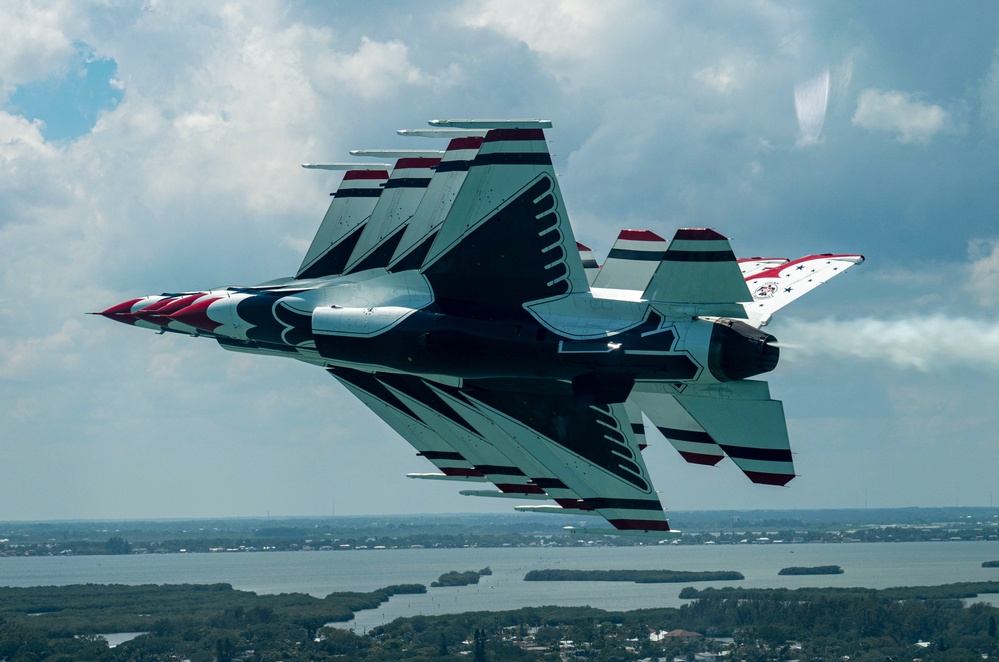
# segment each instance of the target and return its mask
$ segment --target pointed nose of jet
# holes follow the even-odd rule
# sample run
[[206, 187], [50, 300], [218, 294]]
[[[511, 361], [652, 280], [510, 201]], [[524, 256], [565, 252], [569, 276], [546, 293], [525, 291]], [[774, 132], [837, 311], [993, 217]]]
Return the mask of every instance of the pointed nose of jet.
[[190, 326], [202, 331], [210, 333], [214, 332], [222, 324], [210, 318], [207, 311], [210, 305], [219, 299], [219, 297], [209, 297], [196, 302], [176, 310], [168, 315], [168, 319]]
[[134, 298], [115, 305], [103, 311], [89, 314], [101, 315], [105, 317], [125, 324], [134, 325], [137, 318], [132, 312], [132, 307], [144, 298]]

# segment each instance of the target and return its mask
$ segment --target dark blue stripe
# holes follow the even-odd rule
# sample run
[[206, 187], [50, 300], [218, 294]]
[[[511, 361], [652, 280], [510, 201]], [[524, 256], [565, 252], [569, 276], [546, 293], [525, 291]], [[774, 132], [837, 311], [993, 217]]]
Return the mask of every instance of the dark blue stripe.
[[719, 444], [726, 454], [735, 459], [741, 459], [780, 462], [792, 462], [792, 455], [790, 449], [775, 449], [757, 448], [738, 446], [731, 446]]
[[427, 187], [431, 178], [405, 177], [388, 180], [384, 185], [384, 189], [397, 188], [423, 188]]
[[465, 459], [460, 453], [451, 451], [423, 451], [416, 454], [430, 460], [443, 460], [464, 461]]
[[608, 255], [608, 259], [618, 259], [636, 261], [661, 261], [666, 253], [665, 251], [647, 251], [623, 249], [612, 249]]
[[709, 444], [715, 444], [714, 440], [706, 432], [677, 429], [673, 428], [659, 427], [660, 432], [669, 439], [691, 442]]
[[436, 168], [435, 172], [438, 173], [467, 171], [471, 165], [471, 161], [457, 160], [453, 161], [442, 161]]
[[662, 261], [685, 262], [723, 262], [736, 260], [734, 254], [731, 250], [715, 251], [691, 251], [669, 250], [664, 254]]
[[381, 188], [350, 189], [340, 190], [329, 195], [336, 198], [359, 197], [379, 197], [382, 191]]
[[551, 165], [552, 163], [550, 154], [546, 152], [538, 153], [519, 153], [499, 152], [501, 153], [481, 154], [477, 156], [472, 164], [474, 166], [497, 165]]

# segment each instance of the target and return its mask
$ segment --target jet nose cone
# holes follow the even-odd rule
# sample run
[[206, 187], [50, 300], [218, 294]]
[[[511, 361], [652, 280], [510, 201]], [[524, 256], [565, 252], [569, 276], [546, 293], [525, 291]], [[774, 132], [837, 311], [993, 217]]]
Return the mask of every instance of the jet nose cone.
[[144, 298], [135, 298], [120, 303], [99, 312], [91, 313], [90, 314], [100, 315], [112, 320], [131, 325], [134, 325], [137, 318], [131, 311], [133, 306]]

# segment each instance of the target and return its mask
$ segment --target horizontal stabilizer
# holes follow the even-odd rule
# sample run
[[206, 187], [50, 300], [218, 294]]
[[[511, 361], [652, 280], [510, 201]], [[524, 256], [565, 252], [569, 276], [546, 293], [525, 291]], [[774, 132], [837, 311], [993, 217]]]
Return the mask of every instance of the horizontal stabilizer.
[[784, 486], [795, 477], [795, 473], [782, 403], [770, 398], [768, 384], [762, 381], [745, 380], [719, 384], [715, 386], [689, 387], [675, 397], [677, 401], [718, 445], [754, 483]]
[[642, 297], [649, 301], [695, 304], [726, 304], [751, 301], [751, 297], [727, 238], [711, 229], [692, 229], [686, 228], [676, 232]]
[[764, 271], [778, 267], [790, 261], [788, 258], [769, 258], [754, 257], [750, 258], [738, 258], [738, 263], [741, 271], [745, 279], [748, 280], [757, 274]]
[[759, 271], [745, 279], [752, 297], [752, 303], [745, 304], [748, 317], [757, 327], [765, 324], [775, 312], [803, 295], [855, 265], [863, 263], [864, 259], [863, 255], [844, 255], [823, 254], [807, 256]]
[[724, 458], [724, 453], [711, 437], [691, 416], [670, 393], [648, 393], [637, 390], [631, 394], [627, 404], [635, 404], [646, 414], [655, 426], [688, 463], [712, 466]]

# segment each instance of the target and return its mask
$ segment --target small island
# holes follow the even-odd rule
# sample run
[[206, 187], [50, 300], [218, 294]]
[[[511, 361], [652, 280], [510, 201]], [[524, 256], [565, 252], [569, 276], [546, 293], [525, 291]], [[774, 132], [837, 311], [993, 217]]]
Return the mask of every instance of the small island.
[[801, 567], [787, 567], [780, 570], [777, 575], [823, 575], [844, 574], [843, 569], [837, 565], [829, 565], [827, 566]]
[[529, 571], [525, 576], [524, 581], [611, 581], [645, 583], [679, 583], [703, 581], [731, 581], [744, 579], [744, 574], [733, 571], [705, 571], [701, 572], [664, 570], [575, 570], [545, 569]]
[[452, 571], [447, 572], [441, 575], [438, 580], [431, 583], [431, 587], [440, 587], [465, 586], [478, 583], [480, 576], [491, 575], [492, 571], [488, 566], [479, 571], [468, 571], [464, 572]]
[[986, 561], [982, 563], [982, 568], [999, 568], [999, 560], [994, 560], [990, 561]]

